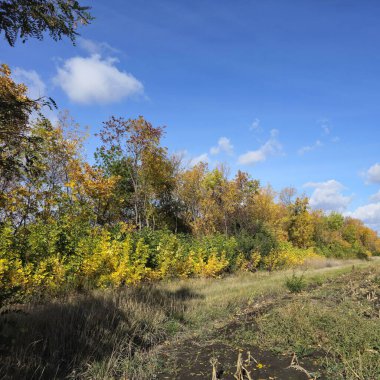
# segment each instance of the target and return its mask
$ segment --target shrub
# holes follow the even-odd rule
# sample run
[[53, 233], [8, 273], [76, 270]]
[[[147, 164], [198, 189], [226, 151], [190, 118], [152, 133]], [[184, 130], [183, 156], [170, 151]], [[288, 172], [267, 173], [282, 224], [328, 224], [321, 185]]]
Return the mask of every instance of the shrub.
[[320, 256], [316, 254], [314, 248], [305, 249], [294, 247], [291, 243], [287, 242], [281, 242], [278, 249], [273, 249], [263, 260], [264, 266], [269, 270], [293, 267], [302, 265], [306, 260], [314, 258], [319, 258]]
[[299, 275], [299, 276], [294, 273], [293, 272], [292, 277], [286, 279], [285, 284], [288, 289], [291, 293], [298, 293], [305, 289], [306, 285], [305, 280], [303, 275]]
[[273, 230], [265, 225], [266, 224], [258, 223], [255, 228], [256, 229], [255, 233], [250, 233], [244, 230], [239, 233], [236, 237], [237, 246], [238, 250], [244, 254], [249, 261], [252, 251], [258, 252], [262, 256], [267, 256], [273, 249], [277, 249], [279, 244], [276, 236]]
[[146, 264], [149, 255], [149, 251], [148, 247], [141, 238], [137, 242], [135, 247], [131, 236], [127, 235], [125, 239], [120, 241], [111, 238], [111, 235], [107, 232], [103, 232], [96, 246], [93, 254], [85, 257], [81, 266], [81, 272], [83, 277], [89, 279], [91, 285], [98, 287], [117, 286], [125, 284], [137, 284], [147, 277], [150, 271]]

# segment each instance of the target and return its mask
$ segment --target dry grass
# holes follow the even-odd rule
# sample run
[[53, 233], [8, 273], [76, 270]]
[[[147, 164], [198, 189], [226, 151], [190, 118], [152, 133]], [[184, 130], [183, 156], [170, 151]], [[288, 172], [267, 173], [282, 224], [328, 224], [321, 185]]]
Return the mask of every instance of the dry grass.
[[[8, 379], [151, 379], [162, 364], [159, 359], [157, 347], [167, 340], [182, 339], [191, 334], [198, 337], [217, 326], [226, 324], [259, 296], [286, 293], [285, 280], [293, 271], [247, 273], [222, 279], [195, 279], [170, 282], [136, 288], [127, 288], [116, 291], [99, 291], [88, 294], [70, 296], [41, 304], [32, 304], [0, 310], [0, 379]], [[327, 267], [307, 270], [303, 276], [308, 284], [323, 282], [328, 279], [350, 271], [353, 263], [349, 262], [338, 267]], [[355, 267], [366, 267], [372, 265], [378, 265], [378, 261], [370, 263], [354, 261]]]
[[379, 327], [380, 315], [380, 267], [377, 265], [370, 268], [359, 270], [355, 268], [349, 273], [342, 276], [311, 291], [295, 296], [286, 302], [279, 302], [266, 312], [256, 318], [254, 325], [245, 325], [241, 334], [237, 334], [236, 340], [259, 344], [262, 348], [270, 349], [282, 354], [293, 354], [298, 357], [315, 357], [325, 370], [324, 378], [354, 380], [371, 380], [380, 378], [380, 331]]
[[[236, 366], [236, 371], [234, 374], [234, 378], [237, 380], [253, 380], [250, 373], [246, 367], [245, 365], [245, 361], [243, 360], [243, 356], [242, 352], [239, 352]], [[250, 358], [248, 356], [248, 362]]]
[[1, 333], [2, 341], [0, 346], [2, 357], [0, 368], [1, 379], [53, 379], [57, 378], [88, 379], [133, 378], [139, 379], [148, 378], [152, 375], [149, 369], [152, 365], [142, 354], [147, 352], [153, 347], [164, 341], [170, 335], [170, 324], [183, 319], [186, 300], [196, 296], [186, 288], [180, 288], [172, 292], [152, 287], [145, 287], [113, 292], [109, 291], [97, 292], [90, 295], [82, 295], [50, 302], [43, 305], [29, 305], [18, 310], [14, 307], [10, 310], [3, 310], [1, 317]]
[[[333, 258], [328, 258], [320, 257], [318, 258], [306, 259], [304, 263], [301, 267], [311, 269], [320, 269], [327, 268], [338, 267], [342, 266], [342, 260], [337, 259]], [[344, 261], [345, 265], [354, 265], [358, 263], [358, 260], [352, 259], [350, 260], [346, 260]], [[377, 258], [372, 259], [377, 261]]]
[[[243, 273], [220, 279], [192, 279], [180, 281], [175, 281], [164, 284], [159, 284], [160, 288], [172, 291], [185, 286], [192, 290], [199, 297], [188, 300], [185, 316], [186, 321], [202, 334], [201, 329], [207, 330], [211, 327], [218, 327], [226, 323], [244, 308], [254, 302], [257, 297], [269, 295], [274, 297], [287, 291], [285, 281], [294, 274], [294, 269], [290, 269], [270, 273], [265, 271], [261, 271], [254, 273]], [[323, 283], [327, 280], [350, 272], [353, 266], [358, 269], [380, 264], [380, 259], [369, 262], [365, 262], [358, 260], [350, 260], [347, 262], [340, 261], [340, 266], [325, 266], [321, 268], [305, 267], [300, 268], [299, 273], [303, 273], [303, 276], [306, 286]]]

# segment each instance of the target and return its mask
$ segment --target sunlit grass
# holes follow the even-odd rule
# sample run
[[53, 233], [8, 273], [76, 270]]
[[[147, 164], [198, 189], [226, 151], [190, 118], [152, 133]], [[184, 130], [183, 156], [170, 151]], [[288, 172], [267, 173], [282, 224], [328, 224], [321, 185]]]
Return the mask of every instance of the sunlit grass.
[[[0, 366], [1, 378], [51, 379], [64, 377], [75, 379], [151, 379], [162, 365], [159, 354], [161, 345], [165, 342], [185, 339], [191, 336], [195, 339], [200, 339], [214, 328], [227, 324], [252, 303], [261, 296], [273, 298], [288, 292], [284, 281], [294, 272], [290, 271], [245, 273], [218, 279], [192, 279], [158, 283], [154, 285], [126, 288], [115, 291], [110, 290], [94, 291], [89, 294], [73, 295], [41, 304], [15, 305], [1, 311], [1, 348], [2, 358]], [[303, 274], [306, 285], [321, 284], [342, 274], [351, 272], [354, 264], [356, 269], [380, 265], [379, 259], [368, 262], [353, 261], [342, 263], [337, 267], [326, 266], [299, 270]]]

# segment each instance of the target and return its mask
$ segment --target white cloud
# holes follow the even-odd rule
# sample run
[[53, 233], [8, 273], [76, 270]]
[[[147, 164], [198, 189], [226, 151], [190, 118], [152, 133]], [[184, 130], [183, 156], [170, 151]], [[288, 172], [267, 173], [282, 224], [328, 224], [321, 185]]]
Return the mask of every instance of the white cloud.
[[278, 130], [274, 129], [271, 132], [271, 136], [268, 141], [263, 144], [258, 150], [253, 151], [249, 151], [244, 154], [240, 155], [238, 160], [239, 164], [248, 165], [253, 165], [266, 160], [270, 156], [278, 154], [282, 151], [282, 147], [278, 139]]
[[252, 123], [250, 127], [250, 130], [256, 130], [260, 129], [260, 121], [257, 117]]
[[117, 49], [105, 42], [100, 42], [80, 37], [78, 39], [78, 43], [81, 48], [87, 52], [92, 55], [95, 54], [100, 54], [106, 52], [116, 53], [120, 53], [120, 50]]
[[58, 72], [54, 79], [55, 83], [60, 86], [67, 95], [73, 102], [85, 104], [104, 104], [118, 101], [125, 97], [129, 97], [143, 93], [143, 85], [131, 74], [119, 70], [115, 65], [118, 59], [112, 58], [102, 59], [99, 54], [94, 54], [89, 57], [74, 57], [69, 59], [64, 62], [63, 66], [58, 68]]
[[320, 140], [317, 140], [314, 144], [310, 146], [306, 146], [302, 147], [298, 150], [298, 154], [302, 155], [306, 153], [314, 150], [324, 145], [323, 144]]
[[300, 155], [304, 155], [305, 153], [313, 151], [319, 148], [329, 144], [331, 142], [336, 143], [340, 141], [340, 138], [337, 136], [331, 137], [332, 127], [331, 123], [329, 119], [319, 119], [321, 120], [317, 120], [318, 127], [319, 126], [322, 130], [322, 132], [319, 140], [318, 138], [312, 145], [307, 145], [302, 147], [298, 150], [298, 154]]
[[343, 212], [351, 201], [353, 197], [343, 195], [342, 192], [345, 188], [341, 183], [337, 181], [332, 179], [324, 182], [311, 182], [304, 184], [304, 187], [310, 187], [315, 189], [312, 194], [310, 198], [310, 206], [315, 209], [321, 209], [327, 212], [335, 211], [339, 212]]
[[376, 163], [368, 169], [366, 173], [367, 181], [370, 183], [380, 183], [380, 164], [378, 163]]
[[380, 189], [379, 191], [371, 196], [370, 199], [373, 202], [380, 202]]
[[375, 202], [377, 203], [372, 203], [362, 206], [358, 207], [355, 211], [351, 212], [348, 212], [344, 215], [353, 217], [361, 220], [371, 228], [372, 228], [380, 232], [380, 202]]
[[194, 166], [202, 162], [207, 163], [209, 162], [209, 158], [207, 153], [204, 153], [191, 159], [189, 164], [191, 165], [189, 166]]
[[37, 99], [45, 95], [46, 91], [46, 85], [42, 80], [37, 72], [33, 70], [26, 70], [17, 67], [13, 70], [12, 75], [15, 81], [19, 83], [24, 83], [28, 88], [28, 93], [29, 97], [33, 99]]
[[[188, 160], [188, 165], [192, 167], [202, 162], [205, 163], [210, 164], [211, 162], [210, 155], [216, 155], [223, 152], [229, 154], [229, 155], [233, 155], [233, 150], [234, 148], [229, 139], [225, 137], [220, 137], [222, 138], [219, 138], [217, 146], [210, 148], [210, 151], [207, 153], [203, 153]], [[185, 156], [189, 157], [187, 150]]]
[[[22, 83], [26, 85], [28, 89], [27, 93], [30, 98], [34, 100], [38, 99], [47, 95], [47, 88], [44, 82], [39, 75], [35, 70], [27, 70], [17, 67], [12, 72], [12, 76], [16, 83]], [[56, 109], [46, 106], [41, 110], [45, 117], [46, 117], [50, 120], [52, 124], [56, 124], [58, 121], [58, 117]], [[35, 120], [40, 117], [38, 112], [33, 112], [31, 115], [31, 120]]]
[[188, 156], [188, 151], [186, 149], [183, 149], [179, 150], [175, 151], [174, 150], [173, 155], [177, 157], [181, 157], [184, 158]]
[[229, 139], [225, 137], [221, 137], [218, 141], [218, 145], [210, 149], [210, 153], [213, 155], [216, 155], [222, 152], [224, 152], [230, 155], [234, 154], [233, 153], [233, 150], [234, 148]]

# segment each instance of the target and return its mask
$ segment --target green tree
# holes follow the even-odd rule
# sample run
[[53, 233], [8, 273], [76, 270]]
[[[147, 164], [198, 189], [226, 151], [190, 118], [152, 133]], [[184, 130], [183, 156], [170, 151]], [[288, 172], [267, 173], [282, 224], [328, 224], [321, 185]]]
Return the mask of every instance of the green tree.
[[14, 46], [18, 36], [24, 42], [30, 37], [42, 40], [46, 31], [56, 41], [61, 39], [65, 36], [70, 38], [73, 43], [78, 34], [76, 30], [79, 24], [88, 25], [93, 18], [88, 11], [89, 7], [80, 5], [78, 1], [74, 0], [4, 0], [0, 2], [0, 33], [4, 33], [6, 39], [10, 46]]
[[332, 212], [330, 215], [326, 216], [326, 220], [329, 230], [333, 231], [337, 231], [342, 229], [344, 222], [344, 217], [340, 214], [336, 212]]
[[163, 132], [163, 127], [154, 127], [141, 116], [137, 119], [112, 118], [103, 124], [103, 128], [99, 134], [103, 145], [97, 150], [97, 158], [99, 166], [105, 168], [105, 172], [120, 177], [119, 190], [127, 189], [127, 193], [119, 192], [119, 202], [124, 205], [124, 214], [126, 221], [132, 220], [140, 229], [145, 226], [155, 228], [157, 223], [157, 213], [168, 200], [175, 186], [174, 169], [173, 162], [167, 158], [167, 149], [159, 145]]

